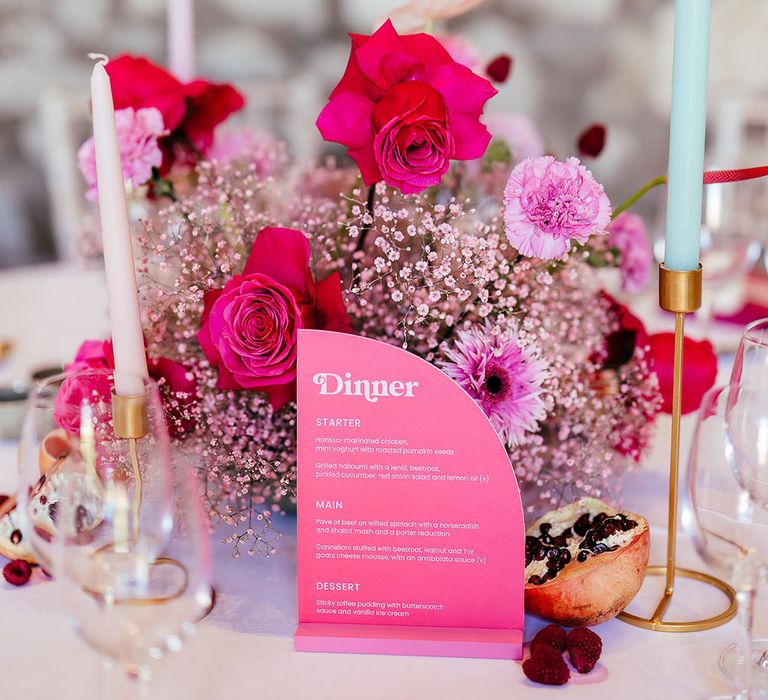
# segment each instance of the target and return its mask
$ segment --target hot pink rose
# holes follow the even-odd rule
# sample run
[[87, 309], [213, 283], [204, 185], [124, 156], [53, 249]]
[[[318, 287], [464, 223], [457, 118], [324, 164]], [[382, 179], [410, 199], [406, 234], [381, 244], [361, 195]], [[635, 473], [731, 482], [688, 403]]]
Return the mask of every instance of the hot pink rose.
[[317, 119], [317, 125], [324, 139], [347, 145], [347, 152], [358, 164], [364, 181], [369, 185], [382, 180], [406, 193], [419, 192], [438, 183], [452, 159], [469, 160], [483, 156], [491, 136], [479, 119], [486, 101], [497, 92], [489, 82], [453, 59], [436, 38], [425, 34], [399, 35], [388, 20], [371, 37], [351, 35], [352, 49], [345, 74], [331, 94], [330, 100]]
[[111, 399], [111, 383], [108, 374], [96, 371], [88, 372], [88, 370], [96, 370], [101, 368], [83, 361], [74, 363], [67, 368], [68, 376], [63, 382], [54, 399], [54, 419], [59, 426], [70, 434], [79, 435], [81, 420], [81, 408], [84, 403], [108, 403]]
[[207, 358], [218, 370], [218, 387], [225, 389], [252, 389], [268, 393], [275, 411], [295, 397], [297, 330], [304, 328], [351, 332], [351, 325], [343, 304], [340, 277], [336, 272], [316, 285], [309, 268], [310, 250], [307, 239], [300, 231], [282, 228], [264, 228], [258, 234], [242, 275], [234, 277], [223, 289], [206, 292], [198, 340]]

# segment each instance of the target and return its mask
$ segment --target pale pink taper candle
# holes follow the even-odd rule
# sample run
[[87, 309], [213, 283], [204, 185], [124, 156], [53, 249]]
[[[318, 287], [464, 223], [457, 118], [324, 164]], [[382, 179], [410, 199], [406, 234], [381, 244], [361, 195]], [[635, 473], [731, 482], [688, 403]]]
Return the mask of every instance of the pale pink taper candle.
[[133, 258], [133, 254], [124, 180], [117, 136], [110, 80], [105, 68], [106, 57], [102, 57], [93, 69], [91, 77], [91, 93], [99, 207], [109, 306], [109, 313], [115, 364], [115, 392], [123, 397], [144, 394], [144, 381], [148, 375]]
[[181, 82], [191, 82], [195, 76], [194, 31], [194, 14], [192, 0], [168, 0], [167, 11], [168, 64], [170, 70]]

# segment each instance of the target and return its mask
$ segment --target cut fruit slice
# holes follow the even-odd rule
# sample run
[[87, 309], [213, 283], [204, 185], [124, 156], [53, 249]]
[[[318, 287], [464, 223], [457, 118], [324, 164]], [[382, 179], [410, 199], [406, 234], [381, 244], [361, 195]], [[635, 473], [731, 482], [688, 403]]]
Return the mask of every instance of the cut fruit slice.
[[592, 626], [614, 617], [626, 607], [642, 585], [648, 561], [650, 543], [648, 523], [642, 516], [626, 511], [619, 511], [596, 499], [582, 498], [575, 502], [546, 514], [528, 528], [526, 540], [525, 597], [526, 611], [567, 626]]

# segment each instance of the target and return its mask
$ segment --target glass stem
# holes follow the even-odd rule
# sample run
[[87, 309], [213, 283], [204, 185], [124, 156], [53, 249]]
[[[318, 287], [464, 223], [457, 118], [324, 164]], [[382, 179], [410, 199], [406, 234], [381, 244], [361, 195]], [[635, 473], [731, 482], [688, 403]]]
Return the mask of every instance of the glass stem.
[[755, 587], [746, 582], [746, 586], [740, 588], [737, 593], [737, 616], [739, 623], [739, 654], [741, 658], [739, 666], [739, 676], [738, 691], [734, 698], [738, 700], [750, 700], [751, 696], [752, 672], [752, 645], [754, 610]]
[[103, 656], [101, 662], [100, 687], [100, 697], [104, 700], [149, 700], [150, 672], [148, 666], [128, 667]]

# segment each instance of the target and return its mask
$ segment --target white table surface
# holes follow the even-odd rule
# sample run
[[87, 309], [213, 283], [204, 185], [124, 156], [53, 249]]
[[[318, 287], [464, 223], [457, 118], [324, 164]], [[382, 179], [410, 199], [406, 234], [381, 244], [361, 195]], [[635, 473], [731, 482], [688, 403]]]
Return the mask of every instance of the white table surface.
[[[519, 663], [508, 661], [295, 653], [291, 636], [296, 620], [295, 579], [295, 519], [287, 517], [276, 523], [285, 532], [277, 557], [230, 559], [228, 546], [215, 544], [214, 576], [219, 603], [182, 652], [156, 666], [151, 698], [196, 700], [247, 697], [295, 700], [462, 700], [560, 696], [625, 700], [705, 697], [729, 691], [717, 668], [718, 653], [737, 637], [735, 622], [711, 631], [683, 634], [650, 633], [613, 620], [596, 628], [604, 643], [604, 655], [597, 669], [587, 676], [575, 675], [565, 688], [538, 687], [525, 679]], [[55, 583], [39, 581], [19, 589], [0, 582], [0, 697], [30, 700], [97, 699], [99, 659], [70, 629], [58, 602]], [[0, 384], [26, 376], [31, 368], [69, 358], [82, 338], [104, 336], [106, 300], [100, 272], [50, 266], [0, 274], [0, 338], [11, 337], [17, 345], [14, 354], [0, 366]], [[661, 418], [654, 450], [641, 471], [625, 478], [622, 507], [646, 515], [653, 526], [652, 563], [664, 561], [666, 497], [666, 446], [670, 422]], [[722, 606], [721, 594], [692, 582], [680, 580], [669, 617], [710, 615]], [[15, 481], [16, 444], [0, 441], [0, 493], [11, 490]], [[649, 614], [662, 591], [662, 579], [649, 579], [632, 607]], [[679, 538], [679, 564], [702, 568], [689, 543]], [[757, 612], [757, 633], [768, 634], [768, 607], [763, 596]], [[528, 616], [526, 640], [545, 622]], [[665, 325], [664, 318], [648, 319], [654, 329]], [[725, 339], [731, 345], [733, 331]]]

